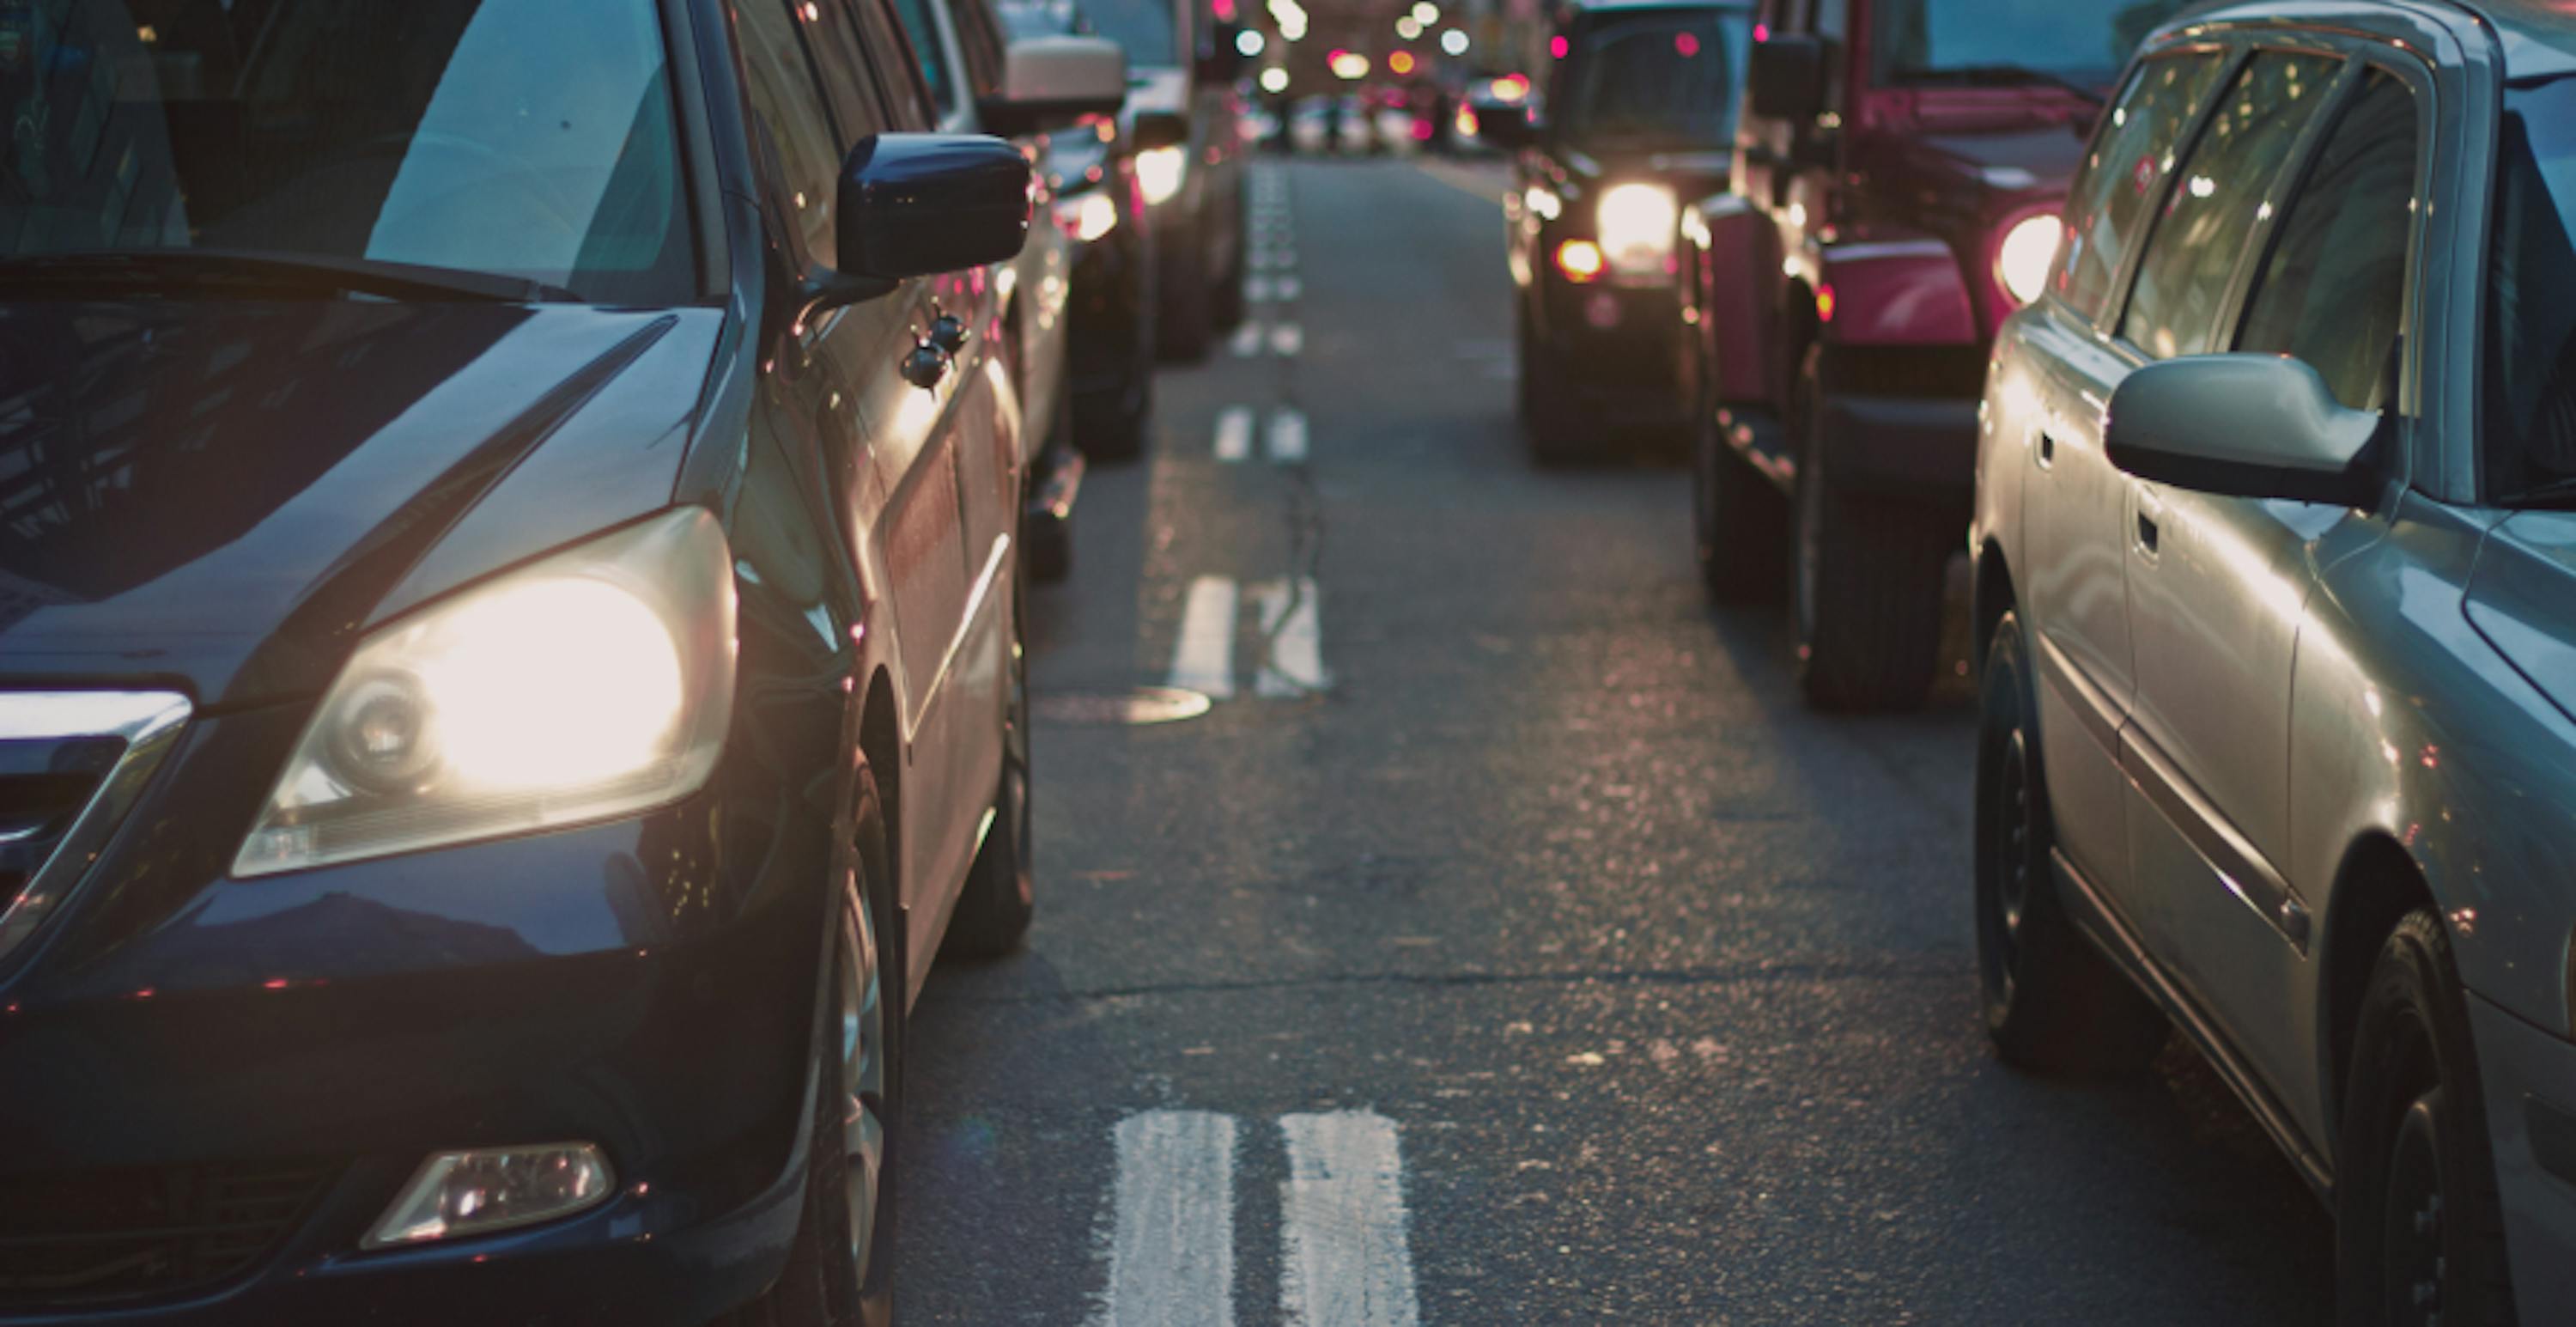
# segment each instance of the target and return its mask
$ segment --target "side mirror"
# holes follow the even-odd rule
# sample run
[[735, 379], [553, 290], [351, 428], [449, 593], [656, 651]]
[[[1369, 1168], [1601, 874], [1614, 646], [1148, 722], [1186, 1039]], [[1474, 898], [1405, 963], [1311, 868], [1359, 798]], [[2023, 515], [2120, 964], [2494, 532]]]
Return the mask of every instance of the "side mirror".
[[1197, 77], [1206, 82], [1230, 84], [1240, 77], [1247, 62], [1237, 43], [1244, 26], [1235, 20], [1218, 20], [1211, 25], [1210, 46], [1200, 53], [1197, 63]]
[[888, 133], [861, 140], [850, 153], [838, 184], [836, 241], [842, 278], [884, 282], [976, 267], [1015, 258], [1025, 242], [1030, 219], [1030, 164], [1018, 149], [999, 139], [981, 135]]
[[1749, 71], [1749, 88], [1752, 113], [1758, 117], [1788, 119], [1802, 126], [1812, 122], [1824, 107], [1824, 45], [1817, 36], [1775, 33], [1752, 47]]
[[1014, 40], [1004, 48], [1002, 74], [997, 92], [979, 102], [979, 115], [987, 131], [1005, 135], [1034, 133], [1064, 127], [1087, 115], [1116, 115], [1128, 92], [1127, 60], [1123, 47], [1104, 38], [1084, 36], [1041, 36]]
[[1130, 131], [1130, 140], [1135, 150], [1141, 152], [1168, 147], [1184, 146], [1188, 142], [1190, 125], [1186, 116], [1177, 112], [1157, 111], [1137, 113]]
[[2292, 357], [2260, 354], [2217, 354], [2178, 358], [2137, 369], [2115, 389], [2105, 415], [2105, 451], [2112, 464], [2137, 477], [2222, 496], [2307, 501], [2368, 508], [2378, 501], [2379, 479], [2370, 461], [2371, 445], [2382, 427], [2382, 415], [2341, 406], [2313, 367]]

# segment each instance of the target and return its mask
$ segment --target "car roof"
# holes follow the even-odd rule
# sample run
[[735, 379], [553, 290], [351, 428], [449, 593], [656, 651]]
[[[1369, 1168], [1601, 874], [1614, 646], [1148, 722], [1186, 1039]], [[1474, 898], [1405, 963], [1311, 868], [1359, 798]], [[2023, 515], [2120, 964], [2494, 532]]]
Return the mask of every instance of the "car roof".
[[2288, 22], [2330, 20], [2332, 11], [2397, 10], [2419, 14], [2436, 9], [2475, 16], [2496, 34], [2505, 58], [2505, 77], [2512, 79], [2551, 77], [2576, 72], [2576, 9], [2562, 0], [2383, 0], [2345, 5], [2282, 5], [2276, 0], [2242, 0], [2190, 9], [2167, 24], [2167, 30], [2213, 19]]

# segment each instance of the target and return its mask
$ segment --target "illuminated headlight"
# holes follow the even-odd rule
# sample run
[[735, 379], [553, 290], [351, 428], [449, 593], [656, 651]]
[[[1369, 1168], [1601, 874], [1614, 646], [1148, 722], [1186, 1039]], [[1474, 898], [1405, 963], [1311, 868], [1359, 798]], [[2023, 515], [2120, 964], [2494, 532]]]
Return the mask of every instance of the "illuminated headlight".
[[1658, 185], [1627, 182], [1609, 189], [1599, 200], [1597, 214], [1599, 240], [1614, 279], [1623, 281], [1662, 280], [1671, 276], [1674, 239], [1678, 220], [1678, 208], [1673, 191]]
[[1185, 147], [1178, 145], [1169, 145], [1140, 152], [1134, 161], [1139, 184], [1149, 204], [1160, 205], [1176, 195], [1183, 185], [1187, 161]]
[[1054, 205], [1059, 227], [1082, 243], [1091, 243], [1109, 234], [1118, 225], [1119, 217], [1115, 201], [1106, 192], [1094, 191], [1075, 199], [1061, 199]]
[[2029, 304], [2042, 293], [2062, 235], [2062, 223], [2056, 215], [2044, 214], [2026, 217], [2007, 230], [1996, 256], [1996, 273], [1998, 281], [2017, 304]]
[[735, 664], [733, 579], [724, 535], [709, 512], [691, 507], [645, 521], [517, 570], [388, 624], [366, 638], [326, 694], [234, 863], [234, 875], [248, 877], [490, 838], [638, 812], [681, 798], [703, 786], [718, 760], [729, 719]]

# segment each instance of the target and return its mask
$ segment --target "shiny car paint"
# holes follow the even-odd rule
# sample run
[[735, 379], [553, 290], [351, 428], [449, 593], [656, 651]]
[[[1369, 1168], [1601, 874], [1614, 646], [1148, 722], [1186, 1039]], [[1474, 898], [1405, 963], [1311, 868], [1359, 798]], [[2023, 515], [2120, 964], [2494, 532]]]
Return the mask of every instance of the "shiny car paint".
[[[171, 689], [196, 708], [176, 746], [61, 907], [0, 969], [0, 1179], [236, 1160], [310, 1160], [330, 1176], [279, 1243], [237, 1276], [170, 1298], [96, 1305], [119, 1322], [701, 1322], [775, 1279], [800, 1215], [811, 1056], [858, 768], [873, 769], [893, 823], [905, 997], [927, 976], [996, 787], [1012, 637], [1019, 404], [989, 335], [971, 341], [933, 391], [907, 385], [894, 370], [935, 307], [996, 331], [999, 301], [984, 271], [905, 281], [881, 297], [807, 318], [792, 203], [752, 153], [727, 5], [673, 0], [664, 7], [697, 191], [704, 302], [668, 309], [309, 302], [0, 301], [2, 450], [53, 458], [14, 481], [62, 512], [9, 540], [0, 686]], [[718, 514], [737, 570], [739, 664], [730, 743], [711, 782], [679, 803], [621, 820], [249, 880], [229, 876], [231, 856], [338, 663], [371, 628], [539, 555], [677, 504]], [[429, 1151], [583, 1137], [606, 1149], [624, 1186], [606, 1204], [553, 1224], [414, 1249], [358, 1253], [359, 1234]], [[86, 1307], [27, 1321], [94, 1321]]]
[[[2497, 91], [2502, 78], [2567, 60], [2566, 25], [2517, 11], [2505, 40], [2464, 10], [2401, 2], [2216, 8], [2162, 29], [2147, 50], [2256, 43], [2363, 55], [2416, 88], [2423, 139], [2398, 424], [2384, 450], [2385, 494], [2367, 509], [2212, 497], [2132, 479], [2101, 457], [2101, 416], [2111, 388], [2144, 359], [2100, 324], [2050, 295], [2007, 322], [1998, 339], [1981, 415], [1975, 528], [1979, 625], [2015, 607], [2039, 656], [2040, 732], [2066, 878], [2092, 899], [2094, 930], [2172, 1009], [2316, 1186], [2332, 1186], [2355, 990], [2402, 899], [2420, 899], [2441, 917], [2466, 988], [2522, 1318], [2541, 1321], [2576, 1296], [2576, 1178], [2555, 1125], [2576, 1097], [2567, 961], [2576, 908], [2565, 874], [2576, 853], [2576, 656], [2568, 653], [2576, 516], [2489, 506], [2475, 484], [2479, 320]], [[2137, 535], [2142, 517], [2160, 532], [2151, 550]]]

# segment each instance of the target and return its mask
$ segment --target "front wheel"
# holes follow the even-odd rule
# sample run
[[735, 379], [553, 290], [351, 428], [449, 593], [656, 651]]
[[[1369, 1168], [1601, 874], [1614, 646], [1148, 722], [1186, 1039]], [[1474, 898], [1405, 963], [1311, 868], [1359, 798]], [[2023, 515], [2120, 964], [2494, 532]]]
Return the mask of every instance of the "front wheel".
[[1788, 512], [1780, 491], [1730, 446], [1710, 409], [1700, 409], [1691, 449], [1693, 508], [1697, 561], [1705, 590], [1713, 603], [1742, 604], [1775, 600], [1783, 584]]
[[2337, 1315], [2349, 1327], [2500, 1327], [2515, 1322], [2501, 1211], [2466, 1007], [2448, 939], [2435, 912], [2420, 909], [2402, 920], [2380, 950], [2357, 1019], [2337, 1154]]
[[1807, 702], [1817, 709], [1848, 711], [1904, 710], [1918, 707], [1928, 694], [1937, 664], [1946, 561], [1958, 534], [1933, 512], [1907, 499], [1853, 493], [1835, 477], [1830, 447], [1821, 434], [1824, 392], [1812, 355], [1801, 393], [1806, 399], [1795, 479], [1791, 590], [1795, 625], [1797, 681]]
[[1207, 273], [1204, 250], [1195, 227], [1177, 219], [1159, 239], [1173, 259], [1160, 276], [1161, 301], [1157, 317], [1160, 355], [1167, 360], [1195, 362], [1206, 357], [1213, 337], [1215, 316], [1212, 283]]

